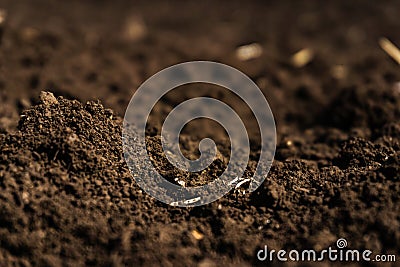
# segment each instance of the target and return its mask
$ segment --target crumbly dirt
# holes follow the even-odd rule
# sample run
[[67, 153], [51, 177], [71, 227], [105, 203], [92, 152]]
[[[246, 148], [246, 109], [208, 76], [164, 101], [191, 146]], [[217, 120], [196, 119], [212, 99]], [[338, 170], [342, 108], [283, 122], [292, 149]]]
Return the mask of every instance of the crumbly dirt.
[[[114, 1], [69, 1], [57, 2], [43, 1], [0, 1], [0, 8], [7, 10], [7, 17], [0, 25], [0, 266], [237, 266], [264, 265], [256, 259], [256, 252], [267, 244], [270, 249], [321, 249], [335, 245], [337, 238], [346, 238], [351, 249], [370, 249], [376, 254], [400, 254], [400, 68], [378, 45], [379, 37], [384, 36], [399, 45], [397, 7], [395, 1], [380, 3], [369, 1], [338, 2], [334, 1], [294, 3], [290, 1], [218, 4], [211, 2], [178, 4]], [[123, 114], [131, 96], [140, 83], [164, 67], [180, 62], [197, 59], [218, 61], [239, 68], [257, 83], [269, 101], [277, 123], [278, 143], [274, 163], [263, 185], [254, 193], [243, 193], [244, 188], [234, 190], [218, 201], [201, 207], [185, 208], [172, 207], [155, 200], [137, 186], [124, 161], [121, 140]], [[147, 145], [159, 171], [172, 181], [181, 180], [192, 186], [208, 182], [220, 174], [229, 158], [229, 141], [221, 128], [206, 120], [190, 123], [181, 136], [181, 148], [190, 159], [198, 157], [198, 141], [209, 136], [217, 141], [219, 156], [204, 174], [189, 174], [173, 168], [166, 160], [160, 142], [160, 122], [174, 106], [193, 96], [212, 96], [229, 104], [247, 120], [251, 120], [243, 104], [223, 89], [205, 85], [182, 88], [166, 95], [155, 108], [148, 127]], [[259, 43], [264, 50], [260, 56], [249, 61], [240, 61], [235, 54], [237, 47], [253, 42]], [[259, 146], [257, 132], [249, 121], [252, 152], [244, 178], [250, 177], [257, 163]], [[315, 57], [301, 69], [291, 64], [291, 55], [303, 48], [312, 49]]]

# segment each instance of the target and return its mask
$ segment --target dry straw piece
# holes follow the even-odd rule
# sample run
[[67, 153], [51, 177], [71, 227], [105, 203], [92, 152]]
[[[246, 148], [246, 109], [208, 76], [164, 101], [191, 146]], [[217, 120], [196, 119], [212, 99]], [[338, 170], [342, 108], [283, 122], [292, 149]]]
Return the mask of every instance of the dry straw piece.
[[4, 29], [4, 25], [7, 17], [7, 13], [6, 10], [2, 9], [0, 9], [0, 44], [2, 39]]
[[391, 57], [399, 64], [400, 64], [400, 51], [391, 41], [384, 37], [382, 37], [381, 39], [380, 37], [379, 43], [380, 47]]
[[307, 48], [304, 48], [296, 53], [292, 56], [291, 61], [294, 66], [298, 68], [300, 68], [306, 65], [312, 61], [314, 57], [314, 53], [311, 49]]
[[7, 17], [7, 11], [3, 9], [0, 9], [0, 25], [4, 23]]

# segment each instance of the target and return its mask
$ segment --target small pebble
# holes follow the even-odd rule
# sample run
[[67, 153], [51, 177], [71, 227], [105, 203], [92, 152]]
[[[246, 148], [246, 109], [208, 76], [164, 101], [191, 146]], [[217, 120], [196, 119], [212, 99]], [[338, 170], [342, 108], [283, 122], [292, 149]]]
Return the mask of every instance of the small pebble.
[[251, 43], [253, 44], [250, 44], [238, 47], [236, 51], [236, 55], [238, 59], [242, 61], [246, 61], [260, 57], [263, 51], [262, 47], [260, 44], [256, 43]]
[[23, 31], [20, 32], [20, 36], [23, 41], [27, 42], [31, 42], [36, 40], [40, 35], [40, 34], [39, 30], [36, 29], [31, 27], [27, 27], [21, 30]]
[[141, 17], [133, 16], [129, 18], [128, 18], [125, 24], [124, 33], [125, 38], [130, 41], [134, 41], [132, 42], [138, 41], [144, 38], [147, 33], [147, 29]]
[[198, 267], [214, 267], [219, 266], [210, 259], [207, 259], [207, 258], [203, 260], [198, 264]]
[[74, 133], [72, 133], [72, 134], [68, 136], [67, 141], [68, 144], [71, 145], [79, 141], [79, 137]]
[[331, 74], [335, 79], [339, 80], [343, 79], [347, 76], [348, 72], [348, 70], [346, 66], [342, 65], [336, 65], [331, 68]]
[[193, 237], [197, 240], [202, 240], [204, 237], [204, 235], [196, 230], [193, 230], [191, 233]]
[[23, 192], [22, 195], [22, 199], [25, 204], [29, 203], [29, 193], [27, 192]]
[[48, 105], [58, 104], [59, 103], [53, 93], [44, 91], [43, 90], [40, 94], [40, 99], [43, 104]]
[[394, 92], [397, 94], [400, 94], [400, 82], [395, 82], [397, 83], [394, 83], [393, 87], [392, 87]]

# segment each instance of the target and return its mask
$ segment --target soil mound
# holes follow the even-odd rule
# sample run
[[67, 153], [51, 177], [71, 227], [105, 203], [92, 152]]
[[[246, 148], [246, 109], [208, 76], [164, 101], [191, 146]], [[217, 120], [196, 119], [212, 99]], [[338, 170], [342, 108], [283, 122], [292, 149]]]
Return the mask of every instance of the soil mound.
[[[42, 92], [39, 103], [21, 114], [17, 132], [0, 134], [0, 186], [0, 260], [6, 265], [12, 264], [49, 266], [74, 265], [173, 264], [192, 265], [196, 263], [213, 264], [256, 263], [254, 254], [265, 245], [277, 248], [310, 248], [321, 249], [332, 244], [340, 237], [347, 238], [353, 248], [368, 248], [376, 253], [398, 252], [400, 247], [399, 216], [400, 177], [399, 122], [387, 123], [371, 138], [354, 133], [344, 133], [337, 129], [314, 129], [307, 132], [308, 139], [293, 135], [283, 138], [277, 149], [277, 158], [265, 183], [254, 194], [243, 194], [243, 189], [234, 190], [223, 199], [205, 206], [192, 208], [174, 208], [155, 201], [137, 187], [126, 166], [122, 154], [121, 132], [122, 120], [98, 102], [81, 103], [61, 97], [55, 98], [52, 93]], [[154, 136], [147, 138], [150, 146], [160, 146]], [[154, 156], [163, 157], [161, 150], [153, 149]], [[250, 161], [249, 167], [257, 162]]]

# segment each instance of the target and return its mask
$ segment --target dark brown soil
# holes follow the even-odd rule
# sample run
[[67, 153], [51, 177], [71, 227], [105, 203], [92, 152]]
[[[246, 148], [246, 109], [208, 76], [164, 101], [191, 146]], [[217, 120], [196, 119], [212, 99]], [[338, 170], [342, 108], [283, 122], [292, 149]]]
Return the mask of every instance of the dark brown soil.
[[[346, 238], [351, 249], [370, 249], [375, 253], [400, 255], [400, 68], [377, 44], [381, 35], [400, 45], [397, 1], [353, 1], [261, 2], [203, 3], [135, 3], [128, 1], [11, 1], [0, 1], [0, 8], [7, 10], [7, 18], [0, 26], [0, 266], [181, 266], [260, 265], [255, 253], [266, 245], [273, 249], [323, 249], [334, 244], [338, 238]], [[199, 59], [219, 61], [237, 67], [252, 78], [265, 93], [276, 119], [278, 134], [278, 145], [273, 166], [263, 185], [256, 192], [243, 194], [241, 190], [232, 191], [224, 198], [205, 206], [190, 208], [171, 207], [153, 199], [138, 187], [129, 172], [122, 154], [122, 116], [135, 89], [148, 77], [165, 67], [180, 62]], [[215, 178], [228, 161], [230, 145], [223, 130], [206, 120], [194, 122], [186, 128], [181, 138], [184, 154], [192, 158], [198, 157], [197, 145], [200, 139], [209, 136], [217, 140], [219, 151], [218, 157], [204, 175], [188, 175], [167, 165], [159, 141], [161, 121], [174, 105], [194, 96], [213, 96], [233, 106], [244, 119], [251, 119], [242, 104], [226, 91], [209, 86], [192, 86], [175, 91], [163, 98], [154, 110], [148, 130], [148, 146], [159, 170], [170, 179], [179, 178], [191, 185], [198, 185]], [[250, 61], [239, 61], [234, 52], [239, 45], [257, 42], [263, 47], [263, 55]], [[291, 55], [303, 48], [313, 49], [315, 55], [311, 62], [302, 68], [291, 66]], [[258, 158], [258, 135], [249, 121], [252, 144], [252, 152], [245, 177], [251, 176]]]

